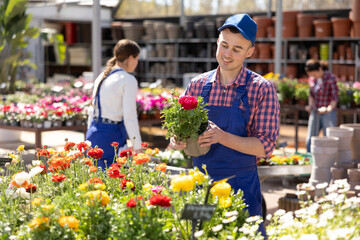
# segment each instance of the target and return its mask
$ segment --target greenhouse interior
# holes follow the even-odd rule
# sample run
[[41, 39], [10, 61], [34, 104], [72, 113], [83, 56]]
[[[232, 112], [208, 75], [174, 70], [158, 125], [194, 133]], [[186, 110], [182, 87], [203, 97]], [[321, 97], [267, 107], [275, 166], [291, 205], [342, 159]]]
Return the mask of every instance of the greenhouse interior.
[[106, 0], [0, 0], [0, 189], [0, 239], [210, 239], [329, 240], [360, 239], [360, 99], [360, 0]]

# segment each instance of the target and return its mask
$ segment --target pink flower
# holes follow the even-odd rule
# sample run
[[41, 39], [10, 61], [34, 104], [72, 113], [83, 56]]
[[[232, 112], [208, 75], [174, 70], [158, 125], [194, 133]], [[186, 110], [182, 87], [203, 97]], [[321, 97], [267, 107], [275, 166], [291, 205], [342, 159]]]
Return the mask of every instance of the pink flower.
[[151, 192], [158, 194], [160, 194], [164, 189], [164, 187], [160, 186], [154, 186], [151, 188]]
[[354, 88], [358, 90], [360, 90], [360, 82], [354, 82], [353, 87]]

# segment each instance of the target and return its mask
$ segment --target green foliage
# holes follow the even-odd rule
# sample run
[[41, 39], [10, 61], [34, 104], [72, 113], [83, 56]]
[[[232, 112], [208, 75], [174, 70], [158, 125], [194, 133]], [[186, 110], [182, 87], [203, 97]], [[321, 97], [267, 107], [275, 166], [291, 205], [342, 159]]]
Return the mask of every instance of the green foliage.
[[341, 82], [337, 82], [338, 89], [338, 93], [339, 101], [338, 100], [339, 106], [343, 106], [350, 107], [350, 105], [353, 99], [353, 93], [351, 88], [349, 84]]
[[206, 130], [208, 122], [208, 118], [207, 114], [208, 110], [204, 107], [206, 106], [203, 101], [202, 97], [197, 97], [198, 105], [196, 108], [188, 110], [183, 108], [178, 101], [179, 97], [179, 93], [174, 91], [172, 93], [173, 97], [168, 98], [169, 107], [161, 111], [163, 115], [162, 118], [164, 118], [163, 128], [167, 127], [168, 131], [165, 139], [175, 136], [178, 141], [184, 141], [189, 138], [196, 139], [202, 132]]
[[356, 105], [360, 105], [360, 90], [355, 90], [357, 91], [354, 91], [353, 95], [354, 101]]
[[295, 88], [297, 81], [284, 78], [280, 80], [279, 81], [277, 84], [277, 88], [280, 94], [280, 99], [282, 100], [286, 99], [290, 99], [292, 100], [295, 96]]
[[26, 8], [27, 0], [0, 0], [0, 77], [0, 84], [6, 83], [8, 92], [15, 92], [15, 83], [18, 66], [28, 65], [35, 68], [37, 67], [26, 58], [29, 56], [24, 56], [22, 49], [26, 48], [30, 39], [38, 36], [39, 32], [37, 28], [30, 28], [29, 25], [32, 18], [31, 14], [26, 14]]
[[309, 86], [306, 84], [297, 84], [295, 87], [295, 98], [299, 100], [308, 100], [309, 94]]

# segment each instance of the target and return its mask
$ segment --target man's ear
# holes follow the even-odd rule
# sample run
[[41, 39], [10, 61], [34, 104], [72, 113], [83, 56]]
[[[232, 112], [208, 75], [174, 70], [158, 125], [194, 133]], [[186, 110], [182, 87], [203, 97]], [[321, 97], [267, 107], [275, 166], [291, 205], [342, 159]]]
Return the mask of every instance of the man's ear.
[[246, 54], [246, 58], [248, 58], [252, 56], [255, 50], [255, 49], [254, 45], [253, 47], [249, 48]]

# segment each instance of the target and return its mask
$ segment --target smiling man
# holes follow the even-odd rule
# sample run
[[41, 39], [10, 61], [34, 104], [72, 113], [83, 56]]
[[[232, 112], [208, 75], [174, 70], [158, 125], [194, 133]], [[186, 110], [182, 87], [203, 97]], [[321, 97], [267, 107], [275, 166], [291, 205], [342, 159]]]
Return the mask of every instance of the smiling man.
[[[218, 29], [220, 33], [217, 42], [216, 58], [219, 65], [216, 69], [198, 76], [191, 80], [184, 94], [196, 97], [200, 96], [204, 97], [204, 102], [208, 103], [210, 127], [198, 140], [202, 146], [211, 146], [210, 151], [206, 154], [193, 159], [193, 165], [202, 170], [202, 164], [206, 164], [209, 175], [216, 181], [231, 176], [237, 176], [228, 181], [235, 191], [241, 189], [244, 193], [244, 198], [251, 216], [262, 215], [262, 199], [257, 171], [256, 159], [262, 157], [268, 158], [274, 150], [279, 132], [279, 121], [280, 115], [279, 104], [276, 92], [272, 84], [260, 75], [247, 69], [243, 64], [245, 59], [250, 57], [254, 51], [254, 44], [257, 32], [257, 25], [248, 14], [237, 14], [228, 18], [222, 27]], [[173, 138], [171, 144], [176, 148], [181, 149], [185, 147], [185, 143], [178, 143]], [[265, 230], [262, 223], [260, 230], [265, 237]]]

